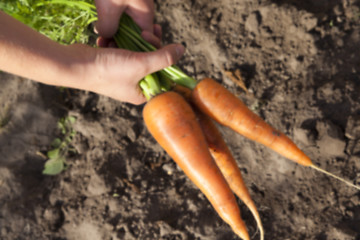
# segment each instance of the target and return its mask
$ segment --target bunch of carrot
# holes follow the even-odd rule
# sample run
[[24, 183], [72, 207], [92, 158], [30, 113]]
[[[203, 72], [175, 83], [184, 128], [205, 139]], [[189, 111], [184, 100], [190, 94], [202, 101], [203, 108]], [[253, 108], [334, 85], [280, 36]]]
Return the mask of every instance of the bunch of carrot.
[[[261, 239], [264, 239], [264, 232], [258, 211], [245, 185], [236, 162], [217, 128], [210, 118], [199, 110], [192, 98], [193, 94], [199, 85], [195, 80], [187, 76], [177, 66], [172, 66], [147, 76], [140, 82], [140, 86], [148, 101], [143, 110], [143, 117], [146, 125], [151, 134], [173, 159], [198, 188], [202, 191], [223, 220], [229, 224], [237, 235], [243, 239], [250, 239], [247, 229], [241, 217], [239, 208], [233, 192], [249, 207], [257, 222], [261, 235]], [[156, 49], [140, 37], [141, 31], [129, 16], [125, 15], [120, 20], [119, 32], [115, 35], [115, 40], [119, 47], [137, 51], [151, 51]]]
[[[222, 219], [230, 225], [235, 233], [241, 238], [246, 240], [250, 239], [246, 226], [240, 216], [240, 211], [234, 193], [243, 201], [253, 214], [260, 231], [260, 238], [264, 240], [264, 232], [258, 211], [247, 189], [235, 160], [213, 121], [228, 127], [250, 139], [263, 144], [287, 158], [304, 166], [308, 166], [338, 179], [358, 189], [360, 187], [350, 183], [314, 165], [308, 157], [286, 136], [266, 123], [251, 111], [236, 97], [215, 81], [208, 78], [198, 82], [184, 73], [176, 66], [172, 66], [147, 76], [138, 83], [148, 101], [143, 111], [143, 117], [148, 130], [194, 183], [205, 195]], [[114, 38], [119, 48], [135, 51], [153, 51], [157, 49], [141, 37], [141, 30], [128, 15], [124, 14], [121, 18], [118, 31]], [[97, 20], [95, 5], [83, 1], [63, 0], [52, 0], [36, 3], [34, 7], [53, 4], [64, 4], [71, 8], [76, 8], [88, 13], [91, 17], [87, 23]]]
[[[241, 173], [235, 160], [217, 128], [212, 120], [230, 128], [242, 135], [266, 146], [287, 158], [301, 165], [311, 167], [338, 179], [358, 189], [360, 187], [346, 181], [314, 165], [308, 156], [303, 152], [285, 135], [269, 125], [245, 106], [245, 104], [220, 84], [213, 80], [208, 78], [198, 82], [185, 74], [176, 66], [172, 66], [147, 76], [139, 84], [148, 101], [143, 110], [143, 118], [150, 133], [180, 167], [184, 172], [205, 195], [222, 219], [230, 225], [235, 233], [241, 238], [246, 240], [250, 239], [246, 226], [240, 216], [240, 211], [235, 198], [234, 193], [243, 201], [253, 214], [260, 231], [260, 238], [264, 240], [264, 232], [259, 214], [242, 178]], [[119, 30], [114, 39], [119, 47], [135, 51], [152, 51], [157, 49], [141, 38], [141, 31], [129, 16], [123, 15], [120, 21]]]

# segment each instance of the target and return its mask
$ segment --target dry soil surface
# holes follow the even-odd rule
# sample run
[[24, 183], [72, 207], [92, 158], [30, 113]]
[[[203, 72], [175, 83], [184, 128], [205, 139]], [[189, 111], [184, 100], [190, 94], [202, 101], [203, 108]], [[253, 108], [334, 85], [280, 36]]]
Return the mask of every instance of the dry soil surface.
[[[19, 239], [90, 240], [174, 239], [223, 240], [238, 239], [214, 211], [202, 193], [196, 188], [149, 134], [142, 120], [142, 106], [134, 106], [91, 93], [69, 89], [63, 91], [1, 72], [0, 79], [0, 239], [9, 240]], [[187, 46], [187, 52], [178, 65], [187, 73], [195, 78], [212, 77], [225, 86], [268, 122], [285, 133], [308, 154], [317, 165], [354, 183], [360, 183], [360, 2], [355, 0], [287, 0], [223, 0], [219, 1], [193, 0], [177, 1], [156, 1], [156, 21], [163, 26], [165, 43], [180, 42]], [[298, 165], [259, 145], [247, 140], [228, 129], [220, 127], [238, 163], [253, 199], [258, 207], [266, 233], [266, 239], [293, 240], [360, 240], [360, 192], [311, 169]], [[67, 157], [69, 169], [54, 177], [42, 175], [46, 155], [53, 139], [61, 135], [57, 128], [58, 119], [68, 115], [76, 116], [77, 120], [74, 126], [77, 132], [73, 145], [77, 151]], [[255, 223], [250, 213], [239, 199], [243, 217], [253, 239], [258, 239]], [[240, 72], [246, 91], [226, 75], [225, 71]]]

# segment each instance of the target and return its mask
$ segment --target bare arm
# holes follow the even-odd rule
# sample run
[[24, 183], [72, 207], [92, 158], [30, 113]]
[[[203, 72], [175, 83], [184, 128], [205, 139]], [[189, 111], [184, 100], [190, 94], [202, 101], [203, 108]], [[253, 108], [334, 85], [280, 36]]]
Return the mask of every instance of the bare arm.
[[34, 80], [45, 84], [75, 88], [92, 91], [122, 101], [139, 104], [145, 101], [137, 85], [138, 81], [146, 75], [166, 67], [173, 64], [182, 56], [184, 49], [181, 45], [175, 44], [168, 45], [154, 52], [148, 53], [137, 53], [119, 49], [112, 49], [92, 48], [86, 45], [76, 44], [67, 46], [61, 45], [51, 40], [4, 13], [0, 11], [0, 69], [4, 71]]
[[80, 75], [82, 70], [80, 64], [81, 61], [80, 56], [75, 54], [67, 47], [56, 43], [6, 14], [0, 11], [0, 68], [5, 71], [14, 74], [36, 80], [43, 83], [54, 85], [72, 85], [73, 75]]

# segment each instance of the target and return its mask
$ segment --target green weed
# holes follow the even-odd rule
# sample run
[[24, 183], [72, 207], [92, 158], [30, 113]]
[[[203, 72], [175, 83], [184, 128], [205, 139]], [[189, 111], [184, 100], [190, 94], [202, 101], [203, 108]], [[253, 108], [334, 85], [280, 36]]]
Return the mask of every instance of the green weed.
[[76, 117], [68, 116], [68, 117], [62, 118], [58, 121], [58, 127], [63, 135], [62, 138], [55, 138], [51, 145], [52, 149], [46, 153], [48, 158], [49, 158], [46, 162], [44, 167], [43, 174], [50, 175], [56, 175], [58, 174], [67, 168], [66, 157], [69, 152], [77, 152], [71, 145], [73, 139], [77, 132], [73, 129], [73, 125], [76, 121]]

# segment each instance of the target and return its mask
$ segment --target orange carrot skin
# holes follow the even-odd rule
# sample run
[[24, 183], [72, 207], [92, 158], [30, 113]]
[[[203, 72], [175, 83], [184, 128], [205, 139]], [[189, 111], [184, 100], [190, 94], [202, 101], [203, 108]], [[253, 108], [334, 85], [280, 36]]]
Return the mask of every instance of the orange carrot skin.
[[[230, 187], [239, 196], [246, 196], [246, 200], [242, 199], [243, 202], [247, 205], [252, 201], [249, 193], [246, 187], [244, 182], [240, 171], [234, 158], [233, 157], [231, 152], [223, 138], [222, 135], [210, 118], [206, 115], [201, 112], [195, 110], [196, 115], [200, 126], [204, 135], [209, 148], [210, 152], [219, 168], [222, 172]], [[191, 96], [191, 90], [187, 88], [180, 86], [176, 86], [174, 90], [179, 93], [187, 99], [190, 100]], [[235, 186], [234, 182], [238, 182]]]
[[[208, 148], [216, 163], [219, 168], [223, 174], [228, 183], [230, 187], [241, 199], [246, 205], [251, 204], [255, 205], [252, 200], [244, 182], [240, 171], [234, 158], [233, 157], [231, 152], [218, 129], [209, 117], [201, 112], [195, 110], [196, 116], [205, 138], [208, 145]], [[179, 93], [187, 99], [190, 100], [191, 96], [191, 90], [187, 88], [180, 86], [176, 86], [174, 90]], [[239, 196], [247, 196], [243, 199]]]
[[298, 163], [305, 166], [309, 166], [313, 165], [309, 157], [296, 146], [289, 138], [279, 131], [275, 129], [268, 124], [257, 115], [247, 108], [245, 104], [220, 84], [210, 78], [206, 78], [199, 82], [192, 92], [191, 100], [200, 110], [221, 124], [230, 128], [242, 135], [250, 139], [260, 143], [266, 146], [285, 157]]
[[205, 195], [223, 220], [229, 224], [237, 235], [246, 240], [250, 239], [244, 223], [241, 218], [239, 209], [235, 198], [231, 190], [219, 169], [210, 154], [203, 134], [192, 109], [182, 96], [174, 92], [167, 92], [156, 96], [149, 101], [145, 106], [143, 112], [143, 117], [148, 130], [157, 141], [193, 182]]
[[[201, 112], [193, 105], [193, 109], [196, 115], [201, 128], [207, 142], [209, 151], [233, 192], [240, 198], [249, 209], [252, 213], [257, 223], [260, 230], [260, 238], [264, 240], [264, 232], [260, 216], [247, 188], [244, 182], [240, 171], [234, 158], [233, 157], [231, 152], [222, 136], [222, 135], [210, 117]], [[191, 101], [191, 89], [181, 86], [177, 85], [174, 87], [174, 91], [182, 95], [187, 101]]]
[[[244, 182], [240, 171], [234, 158], [233, 157], [231, 152], [218, 129], [209, 117], [201, 112], [195, 110], [196, 115], [200, 126], [204, 135], [209, 148], [210, 152], [219, 168], [222, 172], [230, 187], [238, 196], [246, 196], [246, 199], [240, 199], [247, 205], [254, 201], [252, 201], [249, 193]], [[191, 98], [191, 90], [187, 88], [180, 86], [176, 86], [174, 90], [179, 93], [188, 100], [192, 99]], [[234, 184], [236, 181], [236, 185]]]
[[[212, 156], [222, 172], [224, 176], [228, 181], [230, 187], [239, 197], [246, 205], [250, 204], [255, 205], [251, 199], [250, 194], [243, 180], [241, 173], [235, 160], [232, 155], [230, 150], [224, 140], [221, 134], [213, 122], [208, 117], [203, 114], [198, 114], [198, 120], [202, 129]], [[244, 198], [241, 196], [245, 196]]]
[[264, 235], [261, 219], [254, 202], [252, 199], [244, 181], [241, 173], [234, 158], [233, 157], [231, 152], [223, 138], [222, 135], [210, 118], [201, 112], [197, 112], [198, 121], [202, 129], [209, 148], [210, 152], [233, 192], [240, 198], [249, 209], [252, 213], [257, 223], [260, 230], [261, 238], [262, 240], [264, 238], [263, 233]]

